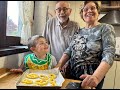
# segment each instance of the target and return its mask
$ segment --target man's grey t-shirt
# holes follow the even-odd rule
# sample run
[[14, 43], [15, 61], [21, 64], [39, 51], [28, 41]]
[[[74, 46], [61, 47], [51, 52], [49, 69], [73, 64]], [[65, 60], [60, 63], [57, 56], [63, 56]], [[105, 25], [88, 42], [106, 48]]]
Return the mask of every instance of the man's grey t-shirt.
[[55, 57], [57, 61], [58, 62], [62, 56], [64, 51], [65, 51], [70, 43], [71, 39], [74, 34], [79, 28], [79, 26], [77, 22], [71, 21], [69, 19], [69, 21], [66, 27], [62, 28], [57, 18], [55, 17], [50, 19], [49, 19], [47, 23], [46, 24], [45, 29], [43, 33], [43, 35], [47, 40], [50, 45], [50, 52], [54, 57], [55, 55]]

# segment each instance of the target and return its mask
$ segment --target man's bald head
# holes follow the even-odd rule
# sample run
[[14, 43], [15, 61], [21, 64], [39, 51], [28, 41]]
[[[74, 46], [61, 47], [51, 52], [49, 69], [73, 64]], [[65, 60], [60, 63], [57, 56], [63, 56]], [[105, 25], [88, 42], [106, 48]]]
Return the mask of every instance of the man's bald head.
[[57, 10], [58, 6], [60, 6], [63, 7], [61, 6], [65, 7], [70, 8], [70, 3], [66, 1], [58, 1], [56, 4], [55, 10], [56, 8]]

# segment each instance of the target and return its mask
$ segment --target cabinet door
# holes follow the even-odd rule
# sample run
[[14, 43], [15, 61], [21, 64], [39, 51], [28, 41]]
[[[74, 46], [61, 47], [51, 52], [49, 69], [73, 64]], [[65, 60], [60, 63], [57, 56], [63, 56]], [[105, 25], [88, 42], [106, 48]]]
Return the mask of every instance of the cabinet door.
[[107, 72], [104, 82], [102, 90], [103, 89], [113, 89], [114, 88], [115, 78], [115, 74], [116, 66], [117, 62], [115, 60], [112, 66], [108, 72]]
[[113, 89], [120, 89], [120, 61], [117, 61], [117, 66], [116, 73], [115, 84], [115, 88]]

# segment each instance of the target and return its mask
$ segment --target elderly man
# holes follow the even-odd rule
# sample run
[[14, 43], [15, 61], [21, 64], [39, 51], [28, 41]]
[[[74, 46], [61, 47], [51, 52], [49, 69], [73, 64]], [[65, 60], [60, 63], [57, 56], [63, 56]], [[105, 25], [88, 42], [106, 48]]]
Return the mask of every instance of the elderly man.
[[70, 43], [71, 39], [73, 35], [79, 28], [79, 26], [77, 22], [71, 21], [69, 17], [71, 13], [72, 9], [70, 8], [70, 4], [66, 1], [67, 2], [63, 1], [58, 1], [56, 4], [55, 10], [56, 16], [57, 17], [54, 17], [48, 20], [46, 24], [45, 29], [43, 33], [43, 35], [47, 40], [50, 45], [50, 53], [55, 56], [55, 57], [57, 61], [57, 63], [60, 59], [63, 53]]

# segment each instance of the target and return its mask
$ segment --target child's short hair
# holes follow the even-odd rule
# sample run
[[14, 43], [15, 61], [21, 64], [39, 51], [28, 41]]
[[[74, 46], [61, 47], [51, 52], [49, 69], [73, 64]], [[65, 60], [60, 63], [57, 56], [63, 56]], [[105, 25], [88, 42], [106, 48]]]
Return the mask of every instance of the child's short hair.
[[31, 47], [35, 47], [37, 43], [37, 40], [40, 38], [44, 38], [44, 37], [39, 35], [35, 35], [31, 37], [28, 39], [28, 49], [30, 50]]

